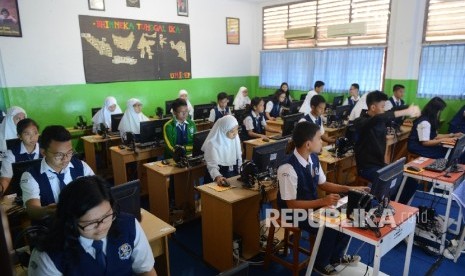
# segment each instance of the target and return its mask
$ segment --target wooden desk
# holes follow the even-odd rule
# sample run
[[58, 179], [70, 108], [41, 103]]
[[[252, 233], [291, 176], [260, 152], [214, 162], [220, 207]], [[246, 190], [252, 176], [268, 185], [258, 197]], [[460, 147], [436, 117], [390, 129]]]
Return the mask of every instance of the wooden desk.
[[197, 130], [198, 131], [208, 130], [211, 129], [211, 122], [207, 121], [198, 121], [200, 122], [195, 122]]
[[[405, 126], [404, 125], [400, 127], [401, 132], [397, 136], [391, 135], [386, 136], [386, 143], [385, 161], [387, 165], [394, 161], [398, 160], [403, 157], [407, 157], [407, 148], [408, 138], [413, 127]], [[391, 158], [392, 155], [392, 160]]]
[[[99, 135], [92, 135], [88, 136], [84, 136], [80, 138], [83, 140], [84, 146], [84, 150], [86, 161], [86, 162], [94, 172], [95, 173], [97, 173], [97, 168], [95, 146], [97, 144], [109, 143], [113, 146], [116, 144], [120, 144], [121, 138], [119, 137], [109, 137], [105, 139], [104, 139]], [[105, 149], [108, 147], [107, 145]], [[105, 150], [105, 154], [106, 154], [106, 150]]]
[[[408, 242], [406, 252], [403, 275], [409, 276], [410, 259], [416, 222], [416, 217], [419, 209], [395, 202], [389, 203], [394, 207], [396, 211], [393, 217], [396, 226], [392, 228], [390, 224], [380, 229], [381, 237], [377, 238], [372, 231], [355, 227], [344, 225], [339, 219], [331, 220], [326, 220], [319, 218], [321, 211], [317, 215], [313, 214], [314, 220], [321, 222], [318, 232], [313, 248], [311, 257], [307, 269], [306, 276], [310, 276], [312, 272], [314, 264], [324, 230], [326, 226], [372, 245], [375, 247], [373, 267], [373, 271], [369, 274], [375, 276], [379, 275], [381, 257], [387, 253], [399, 243], [408, 237]], [[359, 275], [353, 272], [351, 267], [347, 267], [346, 271], [347, 275]], [[366, 265], [360, 264], [358, 266], [363, 266], [361, 274], [365, 273]], [[346, 218], [342, 221], [347, 223]]]
[[[283, 121], [281, 118], [277, 118], [277, 120], [276, 121], [268, 120], [266, 121], [267, 125], [275, 129], [281, 130], [280, 131], [280, 133], [282, 133]], [[265, 135], [269, 136], [270, 135], [274, 135], [278, 134], [276, 132], [272, 132], [266, 131]]]
[[187, 210], [192, 210], [195, 214], [194, 193], [194, 186], [199, 185], [198, 180], [206, 175], [206, 167], [204, 163], [200, 165], [190, 168], [179, 168], [174, 166], [174, 162], [170, 158], [170, 165], [162, 165], [160, 161], [143, 164], [147, 172], [148, 191], [149, 195], [150, 211], [165, 222], [170, 223], [169, 204], [169, 196], [168, 191], [170, 183], [170, 177], [174, 176], [174, 181], [175, 203], [177, 207]]
[[324, 126], [325, 134], [330, 138], [336, 138], [340, 137], [345, 136], [345, 133], [347, 126], [345, 125], [339, 128], [335, 128]]
[[[127, 163], [139, 161], [144, 161], [148, 159], [156, 157], [163, 156], [164, 152], [164, 148], [161, 147], [145, 149], [136, 149], [136, 152], [126, 149], [121, 149], [116, 146], [110, 148], [111, 153], [111, 157], [113, 169], [114, 181], [115, 185], [126, 183], [128, 181], [127, 177], [126, 166]], [[141, 179], [142, 185], [142, 191], [146, 192], [147, 183]], [[141, 170], [137, 170], [139, 175], [142, 173]]]
[[352, 151], [347, 153], [342, 157], [338, 158], [333, 156], [331, 152], [328, 151], [327, 147], [324, 147], [322, 153], [318, 156], [320, 161], [321, 166], [327, 177], [327, 180], [331, 182], [343, 185], [353, 182], [355, 179], [355, 175], [349, 179], [348, 173], [354, 168], [356, 167], [355, 157]]
[[232, 256], [233, 248], [233, 233], [242, 237], [242, 254], [245, 259], [251, 258], [260, 252], [259, 237], [259, 205], [260, 197], [259, 192], [241, 188], [242, 184], [236, 180], [239, 177], [228, 178], [228, 182], [235, 188], [221, 192], [217, 192], [211, 188], [204, 185], [197, 187], [201, 194], [202, 202], [202, 227], [203, 249], [203, 256], [205, 261], [220, 271], [224, 271], [233, 267], [233, 260]]
[[170, 275], [169, 259], [168, 236], [176, 231], [176, 229], [155, 216], [147, 211], [141, 208], [141, 220], [140, 224], [148, 240], [150, 245], [156, 262], [155, 267], [158, 275]]
[[267, 142], [263, 141], [263, 139], [261, 138], [258, 138], [249, 140], [243, 142], [246, 153], [246, 160], [252, 160], [252, 158], [253, 148], [257, 146], [264, 145], [264, 144], [276, 142], [276, 140], [269, 139], [269, 141]]

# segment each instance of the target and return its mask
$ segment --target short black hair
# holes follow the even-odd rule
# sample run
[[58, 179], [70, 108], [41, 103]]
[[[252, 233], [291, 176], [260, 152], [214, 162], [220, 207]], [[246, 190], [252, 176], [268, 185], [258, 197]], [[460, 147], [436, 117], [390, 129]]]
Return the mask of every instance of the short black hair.
[[17, 130], [17, 134], [20, 135], [24, 132], [25, 129], [32, 125], [33, 126], [35, 126], [39, 131], [39, 127], [37, 123], [33, 120], [29, 118], [26, 118], [19, 121], [16, 126]]
[[293, 131], [292, 137], [294, 145], [298, 148], [299, 148], [304, 145], [306, 141], [312, 140], [320, 129], [320, 127], [316, 124], [307, 121], [303, 121], [303, 122], [298, 123], [295, 127]]
[[378, 103], [382, 101], [387, 101], [388, 99], [387, 95], [384, 93], [380, 91], [376, 90], [371, 92], [367, 95], [366, 101], [368, 109], [369, 109], [371, 105]]
[[218, 92], [217, 99], [218, 102], [226, 98], [228, 98], [228, 96], [226, 92], [220, 92], [219, 94]]
[[46, 126], [42, 133], [40, 137], [39, 142], [40, 148], [44, 149], [48, 149], [52, 141], [63, 142], [71, 141], [72, 137], [70, 133], [64, 126], [58, 125], [57, 125]]
[[259, 97], [255, 97], [251, 100], [250, 107], [252, 111], [253, 109], [253, 107], [257, 106], [262, 100], [263, 102], [263, 99]]
[[359, 90], [359, 84], [358, 83], [354, 83], [352, 84], [350, 85], [358, 90]]
[[184, 99], [178, 98], [172, 102], [172, 110], [175, 112], [177, 112], [177, 109], [182, 106], [187, 106], [187, 102]]
[[325, 85], [326, 84], [322, 81], [316, 81], [314, 84], [314, 88], [317, 88]]
[[393, 92], [401, 89], [405, 89], [405, 86], [400, 84], [395, 84], [393, 87]]
[[326, 103], [326, 102], [323, 96], [319, 95], [315, 95], [311, 98], [310, 102], [310, 106], [312, 107], [316, 107], [320, 105], [322, 103]]

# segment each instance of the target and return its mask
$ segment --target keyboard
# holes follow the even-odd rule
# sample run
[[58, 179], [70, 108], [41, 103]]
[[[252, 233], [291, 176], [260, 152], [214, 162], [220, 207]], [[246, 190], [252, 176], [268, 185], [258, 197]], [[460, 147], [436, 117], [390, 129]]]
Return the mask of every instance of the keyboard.
[[140, 143], [136, 145], [137, 148], [144, 149], [146, 148], [155, 147], [157, 143], [153, 141], [150, 142]]
[[437, 159], [431, 164], [423, 168], [426, 170], [437, 172], [443, 172], [445, 169], [446, 171], [448, 159], [442, 158], [438, 158], [440, 159]]
[[277, 134], [279, 135], [271, 136], [270, 137], [271, 139], [276, 140], [281, 140], [288, 139], [292, 137], [292, 135], [288, 135], [284, 136]]
[[116, 132], [108, 132], [108, 136], [113, 137], [119, 137], [120, 136], [120, 132], [118, 131], [114, 131]]

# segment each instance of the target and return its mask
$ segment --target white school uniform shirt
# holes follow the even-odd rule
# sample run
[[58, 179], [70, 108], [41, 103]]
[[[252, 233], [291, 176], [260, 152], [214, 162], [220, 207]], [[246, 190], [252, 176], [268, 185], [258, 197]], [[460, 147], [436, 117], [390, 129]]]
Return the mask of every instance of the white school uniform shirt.
[[299, 110], [299, 112], [304, 113], [304, 115], [308, 114], [311, 112], [311, 108], [310, 103], [312, 97], [319, 94], [316, 91], [312, 90], [310, 91], [309, 91], [304, 101]]
[[[117, 99], [111, 96], [110, 96], [105, 99], [105, 100], [104, 104], [100, 110], [96, 113], [92, 119], [93, 123], [93, 132], [96, 134], [100, 127], [101, 122], [105, 124], [107, 128], [111, 128], [111, 115], [115, 114], [119, 114], [123, 112], [117, 103]], [[109, 109], [110, 106], [116, 104], [116, 108], [112, 113]]]
[[418, 124], [416, 130], [418, 134], [419, 140], [421, 142], [426, 141], [430, 141], [431, 125], [428, 121], [425, 120]]
[[[22, 175], [20, 184], [22, 189], [24, 206], [26, 206], [26, 202], [31, 199], [40, 199], [40, 190], [38, 182], [34, 178], [30, 173], [26, 171]], [[58, 199], [60, 192], [60, 185], [59, 180], [54, 172], [57, 172], [51, 168], [46, 162], [45, 158], [43, 158], [40, 165], [40, 174], [45, 173], [47, 176], [50, 183], [51, 189], [56, 203], [58, 203]], [[68, 166], [63, 169], [60, 173], [65, 173], [64, 182], [66, 185], [72, 181], [72, 177], [70, 172], [70, 168], [74, 168], [73, 164], [69, 162]], [[94, 175], [94, 173], [87, 163], [80, 161], [82, 162], [84, 174], [83, 176], [89, 176]]]
[[7, 113], [4, 118], [1, 124], [0, 125], [0, 150], [1, 152], [5, 152], [7, 151], [6, 140], [18, 138], [16, 125], [13, 120], [16, 115], [20, 113], [24, 113], [25, 114], [25, 118], [27, 118], [27, 114], [25, 110], [22, 108], [17, 106], [13, 106], [9, 108], [8, 107]]
[[[253, 117], [253, 119], [252, 120], [251, 116], [247, 116], [243, 121], [243, 123], [247, 131], [249, 130], [253, 130], [254, 128], [253, 124], [253, 120], [258, 120], [259, 116], [255, 111], [252, 111], [251, 113]], [[265, 120], [265, 116], [263, 116], [263, 118], [261, 122], [260, 122], [263, 128], [267, 127], [265, 126], [267, 125]]]
[[132, 98], [127, 101], [127, 107], [123, 116], [120, 122], [118, 129], [119, 130], [121, 134], [123, 134], [127, 132], [132, 132], [135, 134], [140, 134], [140, 122], [148, 121], [150, 119], [142, 113], [143, 112], [137, 113], [135, 111], [133, 105], [137, 103], [141, 103], [139, 99]]
[[[282, 200], [295, 200], [297, 197], [297, 189], [298, 179], [297, 174], [291, 164], [282, 164], [278, 169], [277, 174], [279, 185], [280, 192]], [[310, 155], [307, 162], [295, 149], [293, 153], [296, 157], [300, 164], [305, 168], [306, 168], [309, 164], [311, 168], [313, 164]], [[326, 182], [326, 177], [320, 163], [319, 170], [319, 179], [318, 184], [320, 185]], [[312, 177], [314, 176], [314, 171], [311, 169]]]
[[244, 97], [242, 93], [245, 89], [246, 90], [248, 89], [245, 87], [240, 87], [238, 93], [237, 93], [233, 103], [235, 111], [236, 110], [241, 109], [245, 109], [247, 105], [251, 103], [251, 100], [248, 95]]
[[269, 112], [268, 113], [272, 111], [273, 107], [274, 104], [272, 100], [268, 101], [266, 105], [265, 112]]
[[[320, 116], [321, 123], [320, 130], [322, 136], [325, 133], [323, 120]], [[311, 117], [312, 122], [315, 122], [317, 118], [311, 113], [309, 113], [310, 119]], [[303, 117], [297, 122], [303, 122], [308, 121]]]
[[[356, 101], [360, 100], [360, 96], [357, 96], [356, 98], [353, 96], [349, 97], [353, 100], [351, 101]], [[348, 99], [350, 98], [346, 98], [343, 103], [343, 105], [347, 105], [349, 104]]]
[[[384, 110], [387, 111], [391, 110], [393, 107], [393, 106], [390, 100], [387, 100], [385, 103], [385, 105]], [[395, 103], [401, 104], [401, 99], [396, 98], [394, 95], [392, 97]]]
[[[12, 151], [8, 150], [5, 157], [2, 162], [1, 167], [0, 173], [1, 177], [11, 178], [13, 177], [13, 173], [12, 164], [16, 162], [16, 158]], [[33, 159], [37, 159], [40, 157], [39, 146], [39, 145], [40, 144], [36, 143], [35, 148], [30, 154], [34, 153], [34, 155]], [[21, 141], [20, 146], [20, 154], [28, 153], [23, 143]]]
[[352, 110], [349, 116], [349, 121], [353, 121], [359, 117], [360, 117], [361, 113], [363, 109], [367, 110], [368, 108], [366, 102], [366, 98], [369, 93], [365, 93], [365, 94], [361, 96], [359, 100], [355, 105]]
[[227, 132], [233, 129], [238, 123], [235, 117], [231, 115], [225, 115], [216, 122], [210, 131], [201, 149], [204, 153], [204, 158], [206, 162], [209, 173], [213, 180], [218, 176], [222, 176], [219, 170], [219, 165], [224, 166], [229, 166], [231, 171], [233, 166], [237, 164], [239, 169], [242, 163], [241, 141], [238, 134], [234, 139], [227, 138]]
[[[209, 121], [213, 123], [215, 122], [216, 116], [214, 108], [213, 107], [210, 111], [210, 114], [208, 120]], [[217, 104], [218, 111], [221, 112], [225, 112], [225, 116], [226, 115], [230, 114], [226, 112], [226, 108], [220, 108], [219, 104], [218, 106]]]
[[[133, 260], [132, 267], [133, 272], [137, 274], [150, 271], [154, 266], [155, 262], [151, 248], [142, 228], [137, 220], [135, 220], [135, 226], [136, 230], [133, 249], [131, 255], [131, 260]], [[34, 249], [31, 256], [27, 275], [34, 276], [63, 275], [57, 268], [47, 253]], [[83, 250], [95, 259], [96, 251], [94, 247], [92, 247], [93, 240], [80, 236], [78, 240]], [[103, 243], [102, 251], [106, 256], [107, 238], [102, 239]]]

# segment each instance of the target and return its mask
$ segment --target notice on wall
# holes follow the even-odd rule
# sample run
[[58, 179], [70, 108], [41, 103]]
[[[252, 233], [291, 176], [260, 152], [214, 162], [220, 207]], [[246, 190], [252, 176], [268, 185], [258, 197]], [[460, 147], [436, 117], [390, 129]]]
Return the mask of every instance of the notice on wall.
[[155, 80], [191, 79], [190, 36], [189, 25], [183, 24], [112, 18], [79, 15], [80, 33], [83, 52], [83, 58], [86, 82], [91, 83], [122, 81]]

